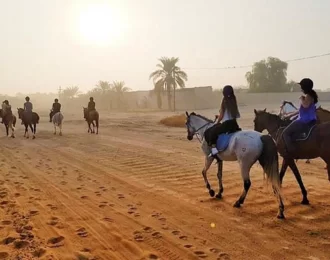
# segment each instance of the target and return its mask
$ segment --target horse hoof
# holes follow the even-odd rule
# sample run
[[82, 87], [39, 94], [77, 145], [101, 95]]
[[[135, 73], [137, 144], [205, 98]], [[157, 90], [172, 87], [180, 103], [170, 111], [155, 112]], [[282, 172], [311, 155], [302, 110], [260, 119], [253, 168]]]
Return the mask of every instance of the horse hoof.
[[32, 139], [35, 139], [37, 137], [33, 136]]
[[279, 213], [277, 216], [277, 219], [285, 219], [285, 217], [283, 213]]
[[216, 196], [217, 199], [222, 199], [222, 194], [218, 193]]
[[241, 207], [241, 203], [238, 201], [236, 201], [234, 205], [235, 208], [240, 208]]
[[215, 194], [214, 190], [210, 189], [209, 192], [209, 194], [212, 198], [213, 196], [214, 198]]
[[301, 202], [302, 205], [309, 205], [309, 200], [307, 199], [303, 199]]
[[62, 136], [62, 133], [59, 133], [60, 136]]
[[56, 135], [56, 132], [52, 133], [55, 135]]

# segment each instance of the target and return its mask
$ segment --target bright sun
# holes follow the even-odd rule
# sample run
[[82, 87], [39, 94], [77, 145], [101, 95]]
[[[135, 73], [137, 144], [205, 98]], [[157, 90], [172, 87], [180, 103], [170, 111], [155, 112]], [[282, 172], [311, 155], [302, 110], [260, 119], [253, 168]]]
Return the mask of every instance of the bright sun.
[[89, 6], [81, 12], [79, 21], [79, 25], [80, 33], [84, 41], [89, 44], [102, 45], [108, 45], [116, 40], [120, 33], [120, 26], [119, 22], [110, 6], [105, 4], [94, 4]]

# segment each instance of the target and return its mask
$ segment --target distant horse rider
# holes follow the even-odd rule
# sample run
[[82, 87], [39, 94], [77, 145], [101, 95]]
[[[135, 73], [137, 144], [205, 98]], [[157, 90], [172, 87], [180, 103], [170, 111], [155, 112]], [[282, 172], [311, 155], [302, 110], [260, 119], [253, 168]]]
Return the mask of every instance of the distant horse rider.
[[[33, 106], [31, 102], [30, 103], [30, 99], [28, 96], [25, 98], [26, 102], [24, 104], [24, 111], [23, 115], [25, 119], [29, 119], [29, 121], [32, 121], [32, 114]], [[22, 122], [21, 124], [23, 124], [23, 119]]]
[[52, 109], [50, 113], [50, 121], [48, 122], [52, 122], [52, 118], [56, 113], [60, 112], [61, 108], [61, 104], [59, 103], [57, 97], [54, 101], [53, 106], [52, 104]]
[[5, 122], [5, 118], [8, 116], [12, 115], [11, 105], [10, 105], [8, 100], [5, 100], [2, 104], [2, 116], [1, 114], [2, 119], [1, 123], [3, 124]]
[[[90, 100], [88, 104], [87, 113], [88, 113], [87, 116], [90, 116], [90, 113], [95, 111], [96, 109], [95, 107], [96, 105], [94, 101], [93, 97], [90, 97]], [[86, 119], [87, 121], [87, 118]]]

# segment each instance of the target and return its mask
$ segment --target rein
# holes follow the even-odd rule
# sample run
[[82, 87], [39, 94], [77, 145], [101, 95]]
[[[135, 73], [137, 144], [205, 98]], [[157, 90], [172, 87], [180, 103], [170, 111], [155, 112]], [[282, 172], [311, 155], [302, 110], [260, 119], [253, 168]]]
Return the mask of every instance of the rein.
[[198, 131], [207, 126], [214, 123], [215, 122], [208, 122], [197, 129], [195, 131], [195, 129], [190, 123], [190, 122], [186, 124], [194, 130], [193, 137], [195, 134], [200, 143], [202, 143], [202, 142], [204, 138], [204, 136], [201, 137], [201, 140], [199, 136], [201, 135], [198, 132]]

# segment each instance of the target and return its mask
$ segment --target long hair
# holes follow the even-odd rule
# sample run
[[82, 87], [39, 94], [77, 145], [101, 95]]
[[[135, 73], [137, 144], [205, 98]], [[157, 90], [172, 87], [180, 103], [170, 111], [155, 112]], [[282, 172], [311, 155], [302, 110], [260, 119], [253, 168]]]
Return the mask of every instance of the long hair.
[[240, 115], [237, 103], [236, 97], [234, 93], [233, 88], [230, 86], [225, 86], [223, 90], [223, 97], [222, 101], [221, 106], [222, 111], [228, 110], [229, 114], [234, 118], [236, 118]]
[[304, 94], [310, 95], [314, 100], [314, 103], [317, 103], [318, 101], [318, 96], [316, 92], [312, 89], [305, 91], [304, 92], [303, 90]]

